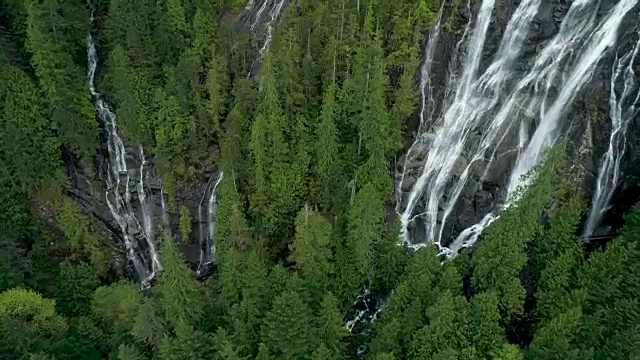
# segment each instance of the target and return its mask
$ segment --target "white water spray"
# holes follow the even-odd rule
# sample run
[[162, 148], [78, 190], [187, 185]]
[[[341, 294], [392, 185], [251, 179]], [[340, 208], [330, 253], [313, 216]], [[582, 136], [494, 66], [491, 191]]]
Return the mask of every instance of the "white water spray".
[[[196, 274], [201, 275], [205, 268], [207, 266], [215, 262], [215, 238], [216, 216], [218, 204], [218, 188], [225, 174], [221, 171], [218, 175], [215, 181], [213, 175], [210, 179], [204, 194], [199, 204], [198, 213], [200, 244], [201, 248], [199, 265]], [[202, 204], [208, 192], [209, 196], [207, 208], [207, 231], [204, 230], [202, 216]]]
[[[406, 158], [416, 157], [410, 153], [418, 147], [424, 160], [417, 167], [405, 165], [405, 172], [419, 172], [419, 176], [408, 193], [401, 197], [399, 209], [404, 243], [414, 247], [422, 246], [426, 241], [433, 241], [440, 246], [442, 252], [452, 256], [461, 248], [471, 246], [482, 231], [494, 221], [501, 209], [512, 204], [518, 187], [524, 185], [520, 177], [540, 162], [543, 152], [554, 144], [562, 132], [559, 121], [577, 94], [589, 80], [598, 62], [609, 48], [616, 43], [618, 28], [624, 16], [636, 4], [638, 0], [622, 0], [601, 21], [597, 21], [599, 2], [595, 0], [575, 0], [564, 19], [559, 31], [536, 57], [530, 71], [516, 78], [515, 67], [532, 22], [540, 5], [540, 0], [523, 0], [509, 21], [496, 54], [484, 73], [477, 75], [494, 1], [484, 0], [467, 44], [466, 57], [461, 65], [461, 75], [459, 79], [452, 75], [445, 91], [447, 101], [433, 127], [417, 137], [416, 143], [423, 142], [419, 147], [414, 144]], [[517, 154], [516, 163], [507, 183], [507, 203], [485, 215], [480, 222], [465, 230], [450, 244], [445, 244], [444, 231], [450, 216], [454, 213], [460, 197], [474, 174], [483, 179], [495, 165], [495, 160], [510, 153]], [[424, 232], [424, 238], [411, 239], [412, 234]], [[529, 141], [529, 129], [533, 125], [535, 129]]]
[[[598, 173], [596, 188], [592, 200], [591, 210], [583, 232], [583, 237], [588, 237], [592, 235], [608, 208], [609, 202], [620, 180], [620, 164], [626, 149], [626, 133], [629, 123], [637, 116], [639, 111], [638, 107], [640, 99], [640, 87], [635, 76], [633, 67], [640, 48], [640, 38], [634, 48], [620, 58], [616, 59], [612, 71], [609, 104], [609, 112], [612, 123], [612, 129], [608, 149], [603, 158]], [[616, 84], [622, 75], [624, 82], [622, 93], [619, 97], [616, 90]]]
[[[253, 62], [248, 75], [250, 77], [256, 64], [260, 61], [265, 51], [268, 51], [272, 40], [274, 26], [275, 26], [285, 5], [285, 0], [263, 0], [261, 5], [256, 14], [254, 19], [250, 27], [252, 31], [262, 27], [262, 20], [264, 12], [268, 8], [267, 18], [264, 27], [265, 30], [264, 41], [259, 51], [258, 56]], [[255, 0], [250, 0], [245, 8], [245, 12], [250, 12], [255, 5]]]
[[[134, 197], [129, 184], [132, 179], [131, 175], [136, 171], [128, 168], [126, 160], [127, 155], [125, 146], [117, 131], [116, 117], [101, 96], [95, 89], [95, 74], [98, 62], [94, 38], [90, 35], [87, 40], [88, 54], [88, 84], [99, 118], [103, 124], [107, 137], [108, 157], [106, 163], [107, 168], [105, 181], [107, 188], [105, 196], [109, 210], [121, 229], [129, 261], [133, 264], [135, 272], [143, 287], [149, 286], [156, 273], [162, 268], [153, 241], [153, 229], [144, 187], [144, 171], [145, 161], [143, 152], [141, 147], [138, 155], [140, 163], [139, 178]], [[142, 214], [142, 225], [138, 220], [135, 213], [133, 204], [134, 198], [138, 201]], [[130, 154], [133, 159], [137, 155]]]

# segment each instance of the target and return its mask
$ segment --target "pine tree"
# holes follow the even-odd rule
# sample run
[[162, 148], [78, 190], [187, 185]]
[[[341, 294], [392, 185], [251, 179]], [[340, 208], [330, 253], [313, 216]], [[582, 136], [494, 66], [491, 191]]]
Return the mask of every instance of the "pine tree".
[[474, 288], [478, 290], [494, 290], [498, 291], [504, 323], [507, 324], [521, 317], [524, 312], [525, 290], [520, 281], [519, 274], [527, 262], [526, 246], [534, 237], [541, 232], [540, 219], [546, 206], [550, 203], [556, 190], [554, 185], [558, 182], [557, 169], [564, 165], [565, 151], [563, 144], [559, 144], [548, 153], [543, 163], [526, 175], [532, 181], [525, 193], [521, 188], [519, 201], [501, 214], [500, 219], [496, 220], [485, 234], [485, 239], [482, 246], [474, 257], [474, 267], [472, 281]]
[[206, 334], [196, 330], [191, 326], [181, 322], [175, 329], [175, 337], [170, 337], [167, 335], [163, 338], [158, 351], [159, 359], [164, 360], [187, 360], [191, 359], [198, 360], [209, 360], [214, 351], [214, 343], [213, 338], [210, 334]]
[[[426, 324], [424, 310], [433, 306], [440, 295], [443, 283], [439, 286], [438, 282], [443, 278], [440, 274], [442, 267], [436, 255], [437, 251], [436, 245], [430, 245], [417, 251], [409, 261], [404, 271], [386, 305], [379, 321], [375, 325], [375, 329], [378, 335], [373, 339], [371, 348], [374, 355], [385, 352], [392, 353], [397, 357], [406, 356], [412, 335]], [[462, 289], [456, 289], [454, 294]]]
[[146, 359], [142, 354], [136, 347], [129, 345], [125, 344], [121, 344], [119, 348], [118, 347], [118, 352], [117, 359], [120, 360], [142, 360]]
[[182, 206], [180, 209], [179, 225], [180, 235], [183, 242], [187, 243], [191, 234], [192, 228], [192, 220], [190, 212], [186, 206]]
[[[341, 170], [339, 152], [339, 145], [337, 129], [335, 122], [336, 104], [336, 88], [335, 84], [330, 84], [326, 90], [323, 99], [321, 115], [317, 125], [316, 134], [318, 145], [315, 153], [320, 202], [326, 213], [334, 214], [340, 204], [339, 192], [341, 187]], [[342, 184], [342, 188], [346, 187], [346, 184]]]
[[481, 358], [489, 358], [495, 354], [500, 352], [502, 346], [506, 344], [506, 335], [500, 323], [501, 318], [499, 310], [499, 300], [495, 292], [485, 292], [474, 296], [471, 300], [471, 317], [472, 335], [470, 340]]
[[0, 65], [0, 82], [4, 85], [0, 89], [0, 131], [0, 141], [3, 145], [0, 151], [0, 158], [3, 164], [4, 171], [11, 175], [11, 183], [18, 188], [14, 190], [28, 193], [53, 182], [62, 183], [62, 176], [60, 166], [60, 146], [59, 139], [53, 136], [53, 130], [57, 127], [44, 114], [41, 104], [40, 96], [35, 86], [24, 72], [15, 67], [7, 65]]
[[427, 310], [427, 316], [429, 319], [429, 324], [418, 331], [413, 338], [411, 345], [411, 353], [413, 357], [422, 359], [429, 358], [456, 358], [459, 356], [467, 359], [463, 354], [473, 354], [472, 344], [469, 338], [471, 332], [471, 328], [469, 322], [469, 306], [465, 298], [459, 295], [455, 296], [450, 292], [446, 290], [434, 305]]
[[40, 84], [46, 97], [49, 111], [56, 124], [60, 134], [61, 142], [84, 157], [87, 162], [93, 156], [97, 141], [97, 127], [88, 89], [85, 88], [84, 72], [81, 67], [74, 63], [72, 51], [75, 50], [72, 41], [77, 41], [72, 36], [80, 33], [84, 34], [78, 39], [83, 39], [88, 32], [86, 20], [80, 22], [76, 20], [75, 15], [88, 19], [83, 3], [72, 1], [63, 3], [52, 1], [28, 1], [26, 5], [27, 11], [27, 48], [32, 55], [32, 61]]
[[55, 300], [45, 299], [33, 291], [20, 288], [16, 288], [0, 293], [0, 354], [15, 354], [17, 358], [26, 357], [30, 353], [47, 353], [51, 346], [63, 338], [67, 329], [67, 324], [65, 318], [56, 313]]
[[332, 255], [330, 246], [332, 233], [331, 224], [319, 214], [311, 210], [307, 206], [299, 212], [296, 221], [296, 239], [290, 247], [292, 253], [291, 257], [296, 262], [296, 266], [300, 271], [307, 284], [308, 291], [312, 299], [320, 299], [325, 292], [328, 285], [329, 276], [332, 271], [332, 266], [330, 262]]
[[[299, 122], [295, 129], [290, 129], [287, 119], [278, 99], [275, 76], [273, 70], [271, 55], [268, 52], [262, 60], [261, 71], [261, 84], [264, 97], [252, 127], [251, 142], [251, 148], [254, 161], [256, 190], [251, 199], [251, 206], [258, 219], [260, 226], [269, 240], [272, 251], [279, 252], [286, 248], [287, 238], [293, 225], [290, 219], [300, 206], [300, 202], [306, 188], [303, 175], [308, 167], [308, 155], [304, 140], [305, 127]], [[293, 143], [287, 142], [288, 136], [293, 136]]]
[[312, 314], [310, 309], [307, 304], [303, 301], [298, 293], [291, 291], [285, 291], [273, 300], [272, 309], [266, 314], [264, 326], [262, 330], [262, 338], [274, 356], [280, 359], [290, 360], [308, 358], [316, 348], [317, 344], [315, 331], [312, 325]]
[[320, 347], [313, 353], [318, 359], [321, 353], [327, 359], [339, 359], [344, 357], [343, 353], [344, 351], [342, 343], [342, 339], [348, 335], [347, 331], [343, 325], [343, 319], [339, 309], [339, 301], [331, 292], [327, 292], [323, 297], [318, 318], [318, 337], [321, 342]]
[[588, 359], [592, 357], [591, 351], [577, 348], [572, 345], [572, 340], [583, 324], [581, 307], [573, 307], [555, 317], [537, 332], [529, 348], [529, 353], [537, 359], [554, 359], [560, 357], [566, 359]]
[[246, 354], [254, 354], [258, 347], [260, 336], [260, 329], [261, 325], [270, 305], [270, 300], [274, 295], [270, 288], [268, 275], [269, 270], [264, 249], [259, 244], [255, 244], [244, 261], [242, 271], [243, 274], [240, 293], [241, 298], [240, 302], [233, 305], [229, 312], [229, 322], [231, 325], [230, 335], [234, 344], [243, 344]]
[[70, 199], [65, 198], [59, 206], [60, 207], [57, 225], [65, 235], [71, 248], [78, 253], [77, 257], [81, 259], [88, 258], [92, 268], [89, 272], [94, 272], [99, 275], [104, 273], [107, 269], [108, 265], [108, 252], [106, 244], [107, 242], [97, 229], [96, 223], [92, 218], [82, 211], [80, 207]]
[[135, 340], [140, 343], [157, 349], [161, 344], [165, 335], [167, 328], [165, 321], [159, 316], [157, 308], [157, 302], [156, 302], [149, 298], [145, 298], [136, 315], [132, 318], [133, 322], [133, 326], [130, 332]]
[[227, 360], [238, 360], [243, 359], [240, 354], [240, 347], [235, 347], [229, 339], [226, 332], [222, 327], [217, 332], [214, 337], [215, 346], [217, 353], [217, 357], [214, 357], [214, 359]]
[[204, 307], [204, 303], [199, 283], [197, 282], [184, 262], [183, 255], [179, 252], [170, 235], [166, 231], [163, 234], [161, 253], [163, 261], [163, 270], [158, 279], [157, 289], [159, 297], [158, 304], [162, 310], [164, 318], [168, 323], [175, 328], [179, 326], [190, 326], [196, 324], [200, 319], [203, 313]]
[[58, 300], [57, 308], [60, 313], [67, 316], [72, 316], [89, 315], [91, 307], [92, 296], [94, 291], [98, 284], [97, 275], [95, 271], [90, 265], [82, 264], [74, 266], [67, 262], [61, 264], [61, 268], [59, 281], [60, 283], [56, 292], [56, 297]]
[[[354, 290], [351, 290], [353, 298], [355, 298], [353, 291], [366, 281], [372, 274], [372, 261], [374, 254], [374, 245], [381, 241], [384, 224], [384, 213], [383, 202], [381, 196], [371, 184], [366, 184], [358, 193], [355, 198], [354, 203], [349, 213], [349, 220], [347, 241], [343, 252], [351, 258], [350, 262], [343, 265], [344, 266], [352, 267], [357, 277], [357, 282], [350, 284], [343, 284]], [[340, 267], [337, 271], [343, 271]]]
[[134, 328], [135, 320], [141, 310], [143, 302], [142, 295], [137, 287], [131, 283], [125, 282], [121, 282], [106, 286], [102, 286], [96, 289], [93, 294], [92, 309], [92, 316], [95, 320], [96, 324], [101, 328], [106, 335], [110, 336], [109, 342], [112, 347], [116, 347], [123, 339], [127, 338]]
[[227, 91], [229, 86], [229, 82], [227, 76], [227, 68], [225, 60], [220, 54], [216, 53], [210, 61], [206, 82], [206, 86], [208, 98], [208, 102], [205, 106], [211, 120], [209, 126], [203, 126], [204, 129], [211, 129], [214, 131], [208, 131], [207, 134], [212, 134], [220, 129], [221, 118], [226, 109], [227, 101]]

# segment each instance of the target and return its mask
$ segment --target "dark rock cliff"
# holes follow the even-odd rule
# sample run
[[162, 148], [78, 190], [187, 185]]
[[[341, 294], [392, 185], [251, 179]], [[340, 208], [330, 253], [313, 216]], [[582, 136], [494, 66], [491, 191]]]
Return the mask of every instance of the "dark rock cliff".
[[[609, 49], [598, 63], [591, 79], [582, 89], [563, 116], [560, 126], [572, 152], [570, 158], [584, 168], [586, 175], [584, 182], [586, 194], [592, 194], [599, 165], [608, 146], [611, 129], [611, 119], [609, 115], [609, 99], [612, 68], [616, 55], [629, 52], [637, 41], [638, 25], [640, 18], [640, 6], [636, 5], [622, 21], [615, 48]], [[451, 239], [468, 227], [479, 222], [483, 216], [504, 201], [504, 190], [517, 155], [518, 133], [507, 134], [493, 161], [482, 161], [472, 168], [473, 173], [453, 209], [443, 231], [443, 239]], [[451, 75], [458, 72], [464, 57], [464, 45], [460, 46], [467, 24], [474, 21], [482, 4], [482, 0], [471, 0], [468, 6], [455, 6], [453, 1], [444, 7], [443, 24], [431, 71], [436, 118], [442, 109], [442, 104], [448, 101], [447, 82]], [[633, 204], [639, 200], [640, 188], [638, 181], [640, 170], [636, 160], [640, 153], [639, 119], [635, 119], [629, 126], [627, 134], [627, 146], [621, 169], [623, 178], [614, 194], [610, 210], [603, 220], [601, 227], [619, 227], [621, 215]], [[572, 4], [571, 0], [542, 0], [535, 18], [531, 26], [514, 71], [522, 73], [528, 71], [543, 47], [559, 32], [560, 25]], [[481, 75], [493, 60], [508, 22], [521, 1], [515, 0], [496, 0], [479, 69]], [[419, 156], [407, 163], [408, 174], [398, 186], [406, 195], [417, 179], [420, 173], [410, 170], [418, 167], [425, 158]], [[416, 118], [409, 126], [407, 145], [400, 155], [396, 170], [401, 173], [404, 162], [403, 156], [415, 140], [418, 123]], [[466, 152], [455, 164], [453, 174], [458, 177], [474, 155]], [[425, 242], [423, 231], [418, 218], [410, 236], [413, 242]], [[611, 10], [616, 2], [600, 2], [597, 17], [605, 17]], [[432, 140], [432, 133], [426, 132], [417, 146], [426, 148]], [[478, 129], [476, 134], [471, 134], [471, 148], [476, 147], [482, 130]], [[418, 204], [415, 213], [426, 211], [422, 204]], [[440, 208], [438, 218], [441, 224], [444, 209]], [[523, 77], [513, 75], [511, 81], [516, 81]], [[636, 72], [640, 71], [640, 62], [636, 62]], [[551, 91], [560, 91], [552, 86]]]

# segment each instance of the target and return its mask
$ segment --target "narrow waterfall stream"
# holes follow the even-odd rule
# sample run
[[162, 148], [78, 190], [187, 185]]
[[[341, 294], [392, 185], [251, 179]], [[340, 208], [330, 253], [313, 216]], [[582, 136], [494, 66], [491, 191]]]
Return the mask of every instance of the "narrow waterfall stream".
[[[118, 133], [116, 115], [112, 112], [100, 93], [95, 90], [95, 77], [98, 61], [95, 44], [95, 38], [90, 34], [87, 41], [88, 55], [88, 83], [98, 116], [104, 129], [105, 141], [107, 145], [108, 155], [105, 161], [105, 172], [101, 175], [106, 186], [106, 202], [110, 211], [120, 228], [127, 252], [127, 257], [141, 286], [148, 287], [158, 271], [162, 269], [154, 242], [153, 229], [148, 200], [145, 187], [145, 171], [146, 161], [142, 146], [134, 150], [127, 148]], [[129, 166], [128, 161], [139, 165], [139, 167]]]
[[[520, 61], [530, 28], [541, 6], [541, 0], [522, 0], [506, 25], [498, 50], [483, 73], [479, 70], [488, 27], [495, 11], [495, 0], [483, 0], [477, 16], [471, 19], [459, 45], [466, 50], [456, 73], [449, 73], [443, 102], [439, 115], [433, 119], [428, 111], [434, 108], [426, 94], [431, 93], [430, 48], [436, 45], [441, 25], [439, 20], [430, 35], [421, 76], [422, 94], [422, 110], [419, 134], [405, 157], [400, 177], [397, 212], [400, 216], [403, 242], [412, 248], [434, 241], [445, 255], [454, 256], [462, 248], [473, 245], [481, 232], [499, 216], [500, 211], [514, 203], [518, 188], [526, 185], [521, 177], [541, 161], [544, 154], [567, 130], [560, 120], [568, 111], [574, 99], [590, 80], [598, 63], [616, 43], [621, 22], [639, 0], [621, 0], [604, 15], [600, 14], [602, 3], [597, 0], [575, 0], [563, 19], [559, 30], [529, 62]], [[484, 215], [477, 219], [456, 224], [460, 208], [481, 208]], [[492, 189], [479, 198], [477, 194], [487, 183]], [[462, 198], [461, 194], [470, 194], [472, 200]], [[519, 68], [524, 64], [531, 64], [523, 71]]]
[[[268, 51], [270, 45], [272, 40], [274, 26], [275, 26], [286, 4], [285, 5], [286, 0], [263, 0], [255, 15], [250, 27], [250, 31], [255, 31], [261, 28], [264, 28], [264, 41], [258, 53], [257, 57], [253, 62], [250, 70], [248, 76], [251, 76], [259, 63], [265, 51]], [[249, 13], [254, 10], [255, 4], [254, 0], [250, 0], [244, 9], [244, 13]], [[269, 9], [266, 15], [266, 17], [264, 12]]]
[[[217, 174], [214, 174], [209, 181], [207, 188], [199, 204], [198, 211], [199, 230], [200, 250], [200, 258], [196, 274], [198, 276], [202, 276], [207, 273], [208, 267], [215, 262], [215, 239], [216, 217], [218, 202], [218, 188], [225, 174], [221, 171]], [[204, 223], [202, 216], [203, 209], [202, 205], [208, 193], [206, 219], [207, 229], [205, 230], [203, 225]]]
[[[640, 37], [634, 48], [621, 57], [616, 58], [612, 71], [609, 105], [609, 114], [612, 121], [612, 129], [608, 149], [603, 158], [599, 168], [595, 191], [593, 195], [591, 209], [583, 231], [583, 237], [588, 237], [592, 235], [608, 208], [611, 198], [620, 180], [620, 169], [622, 158], [626, 149], [626, 134], [629, 123], [639, 114], [640, 87], [633, 69], [640, 47]], [[622, 75], [623, 81], [623, 88], [620, 97], [616, 90], [616, 84]]]

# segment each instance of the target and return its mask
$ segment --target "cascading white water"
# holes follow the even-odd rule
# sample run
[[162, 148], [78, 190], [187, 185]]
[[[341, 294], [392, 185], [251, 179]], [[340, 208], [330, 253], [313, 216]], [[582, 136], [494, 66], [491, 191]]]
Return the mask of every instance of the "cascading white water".
[[[270, 10], [268, 15], [269, 19], [266, 25], [266, 35], [264, 43], [259, 53], [261, 57], [264, 52], [269, 48], [272, 38], [273, 27], [275, 23], [279, 17], [284, 5], [285, 0], [278, 1], [274, 0], [273, 5]], [[256, 18], [259, 19], [259, 16]], [[261, 12], [258, 13], [261, 14]]]
[[[115, 114], [111, 111], [101, 95], [95, 88], [95, 75], [98, 61], [95, 45], [95, 39], [90, 35], [87, 40], [88, 54], [88, 79], [89, 89], [93, 98], [97, 112], [106, 132], [108, 156], [106, 160], [106, 175], [105, 180], [107, 189], [105, 195], [108, 208], [121, 229], [127, 252], [128, 259], [132, 263], [137, 276], [142, 286], [148, 286], [161, 266], [155, 247], [153, 239], [153, 227], [144, 185], [144, 168], [146, 164], [143, 151], [140, 146], [138, 154], [130, 154], [131, 158], [139, 157], [140, 166], [139, 170], [139, 180], [133, 193], [129, 184], [133, 179], [134, 169], [129, 169], [126, 162], [127, 155], [124, 143], [118, 134]], [[142, 212], [142, 225], [138, 220], [133, 207], [136, 199]]]
[[[266, 29], [264, 41], [259, 51], [258, 56], [254, 61], [249, 72], [248, 76], [252, 75], [255, 65], [259, 62], [263, 55], [269, 48], [272, 38], [274, 26], [280, 16], [282, 11], [285, 6], [285, 0], [263, 0], [261, 5], [256, 14], [251, 24], [250, 29], [255, 30], [263, 25], [263, 14], [268, 7], [269, 9], [264, 27]], [[250, 0], [245, 7], [244, 13], [249, 13], [255, 5], [255, 0]]]
[[[199, 232], [200, 244], [201, 248], [199, 265], [196, 274], [201, 275], [206, 267], [215, 261], [215, 236], [216, 216], [218, 204], [218, 188], [224, 176], [224, 174], [221, 170], [214, 182], [212, 176], [199, 204], [198, 210]], [[204, 230], [202, 216], [202, 204], [208, 192], [209, 196], [207, 207], [207, 231]]]
[[[608, 208], [609, 202], [620, 180], [620, 169], [621, 161], [626, 149], [626, 134], [629, 123], [639, 114], [640, 87], [636, 79], [633, 68], [640, 48], [640, 37], [633, 49], [621, 57], [616, 58], [612, 71], [609, 105], [609, 113], [612, 123], [612, 127], [608, 149], [603, 158], [599, 169], [595, 192], [592, 198], [591, 210], [583, 231], [583, 237], [588, 237], [592, 235]], [[624, 81], [622, 94], [618, 97], [616, 90], [616, 84], [622, 75]]]
[[164, 226], [168, 228], [169, 226], [169, 221], [168, 214], [166, 209], [166, 205], [164, 197], [164, 193], [161, 185], [160, 193], [161, 209], [162, 213], [162, 217]]
[[[439, 117], [434, 121], [432, 128], [422, 130], [406, 157], [405, 172], [419, 174], [408, 193], [400, 196], [398, 211], [401, 219], [403, 241], [410, 246], [418, 247], [429, 241], [433, 241], [440, 246], [442, 252], [454, 256], [460, 248], [473, 245], [482, 230], [494, 221], [500, 209], [488, 212], [480, 222], [462, 231], [451, 244], [445, 244], [443, 233], [450, 216], [454, 213], [462, 192], [466, 189], [473, 174], [483, 180], [503, 156], [517, 155], [516, 162], [506, 185], [507, 200], [503, 208], [512, 204], [518, 187], [527, 185], [521, 182], [521, 177], [540, 161], [544, 151], [554, 144], [562, 132], [559, 121], [577, 94], [590, 78], [599, 60], [616, 41], [618, 28], [625, 15], [639, 0], [621, 0], [600, 22], [597, 16], [600, 4], [598, 0], [575, 0], [566, 14], [558, 32], [537, 55], [530, 70], [523, 74], [516, 74], [515, 68], [531, 24], [538, 11], [541, 0], [522, 0], [506, 27], [498, 50], [484, 73], [478, 75], [480, 61], [495, 0], [483, 0], [470, 36], [462, 36], [466, 43], [466, 56], [461, 64], [461, 76], [451, 75], [445, 93], [445, 101]], [[425, 232], [426, 238], [417, 240], [410, 237], [417, 232]], [[528, 136], [532, 127], [536, 128], [529, 140]], [[432, 34], [440, 30], [438, 22]], [[426, 86], [430, 83], [424, 79], [420, 82]], [[428, 52], [424, 62], [430, 62]], [[422, 160], [416, 165], [415, 158]], [[423, 77], [432, 75], [424, 72]]]
[[[435, 101], [433, 98], [433, 89], [431, 85], [431, 79], [429, 75], [432, 67], [436, 46], [440, 33], [442, 21], [443, 7], [441, 7], [438, 14], [436, 24], [433, 30], [429, 33], [429, 37], [424, 54], [424, 60], [421, 69], [420, 87], [421, 93], [421, 108], [419, 114], [419, 123], [418, 134], [424, 133], [424, 128], [432, 120], [435, 110]], [[400, 184], [404, 184], [404, 177], [407, 172], [407, 164], [413, 161], [420, 154], [414, 151], [417, 146], [421, 146], [422, 143], [416, 140], [409, 149], [407, 153], [402, 172], [400, 175]], [[396, 195], [396, 211], [399, 215], [402, 202], [402, 188], [398, 187]]]

